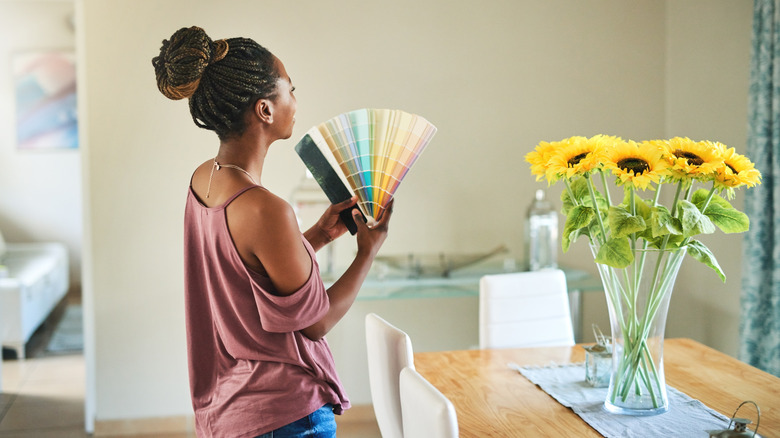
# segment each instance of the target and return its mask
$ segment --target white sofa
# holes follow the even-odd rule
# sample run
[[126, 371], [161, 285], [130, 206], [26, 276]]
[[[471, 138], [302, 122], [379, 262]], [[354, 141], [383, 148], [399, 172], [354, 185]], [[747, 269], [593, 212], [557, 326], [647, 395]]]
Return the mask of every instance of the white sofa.
[[25, 346], [34, 332], [38, 328], [67, 293], [69, 286], [69, 262], [66, 246], [60, 243], [5, 243], [0, 234], [0, 265], [5, 267], [0, 269], [0, 340], [4, 347], [15, 349], [20, 360], [25, 358]]

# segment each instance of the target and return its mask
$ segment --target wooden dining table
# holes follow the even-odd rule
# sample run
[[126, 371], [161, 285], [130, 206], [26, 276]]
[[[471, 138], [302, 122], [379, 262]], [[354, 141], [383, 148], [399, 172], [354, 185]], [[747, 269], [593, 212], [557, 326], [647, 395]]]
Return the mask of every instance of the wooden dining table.
[[[564, 406], [508, 365], [533, 366], [584, 362], [585, 352], [581, 344], [570, 347], [522, 348], [516, 349], [480, 349], [438, 352], [421, 352], [414, 355], [416, 370], [451, 400], [457, 413], [460, 437], [597, 437], [602, 436], [570, 409]], [[780, 379], [691, 339], [665, 339], [664, 352], [664, 366], [667, 384], [730, 418], [742, 402], [749, 400], [755, 402], [760, 408], [759, 434], [764, 437], [780, 437]], [[748, 429], [755, 429], [757, 417], [756, 408], [751, 404], [744, 404], [736, 416], [753, 420]], [[701, 436], [708, 436], [705, 430]]]

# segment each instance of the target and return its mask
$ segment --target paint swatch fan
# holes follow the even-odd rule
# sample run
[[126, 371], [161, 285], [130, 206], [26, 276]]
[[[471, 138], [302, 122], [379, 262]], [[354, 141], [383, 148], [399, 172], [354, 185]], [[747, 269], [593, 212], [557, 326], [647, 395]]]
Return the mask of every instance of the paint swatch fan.
[[[358, 199], [358, 206], [370, 226], [379, 220], [404, 177], [436, 133], [436, 127], [422, 117], [399, 110], [377, 109], [360, 109], [339, 115], [310, 129], [297, 144], [295, 149], [329, 199], [334, 204], [348, 199], [354, 194]], [[357, 231], [349, 210], [340, 214], [352, 234]]]

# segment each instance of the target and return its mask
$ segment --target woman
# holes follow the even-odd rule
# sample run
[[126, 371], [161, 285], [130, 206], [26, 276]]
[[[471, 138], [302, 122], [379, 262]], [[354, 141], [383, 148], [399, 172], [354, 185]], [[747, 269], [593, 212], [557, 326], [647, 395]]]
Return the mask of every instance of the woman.
[[357, 254], [347, 270], [326, 292], [320, 276], [314, 252], [347, 231], [338, 217], [338, 212], [356, 205], [356, 198], [328, 208], [317, 224], [301, 235], [291, 206], [261, 185], [263, 165], [269, 148], [276, 139], [288, 139], [292, 134], [296, 104], [291, 81], [281, 61], [257, 43], [244, 37], [212, 41], [201, 28], [193, 27], [180, 29], [164, 42], [153, 62], [160, 92], [172, 99], [188, 98], [190, 111], [196, 126], [215, 131], [220, 142], [216, 156], [197, 167], [192, 175], [185, 211], [185, 296], [190, 387], [199, 437], [262, 437], [335, 436], [334, 412], [340, 415], [349, 405], [324, 336], [349, 310], [387, 233], [391, 210], [371, 229], [358, 219]]

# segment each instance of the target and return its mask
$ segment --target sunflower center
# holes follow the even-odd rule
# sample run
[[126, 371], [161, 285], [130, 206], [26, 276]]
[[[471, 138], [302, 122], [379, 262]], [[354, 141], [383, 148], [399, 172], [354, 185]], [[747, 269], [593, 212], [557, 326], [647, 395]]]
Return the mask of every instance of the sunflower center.
[[642, 174], [650, 169], [649, 165], [644, 159], [632, 157], [623, 159], [617, 162], [618, 167], [625, 171], [632, 171], [636, 175]]
[[726, 167], [734, 174], [738, 174], [739, 172], [733, 167], [730, 164], [726, 163], [725, 162]]
[[576, 166], [579, 162], [587, 156], [589, 152], [584, 152], [573, 157], [568, 160], [567, 163], [569, 167], [572, 167]]
[[674, 153], [675, 156], [679, 158], [685, 158], [688, 164], [698, 166], [702, 165], [705, 162], [702, 158], [692, 152], [684, 151], [678, 149]]

